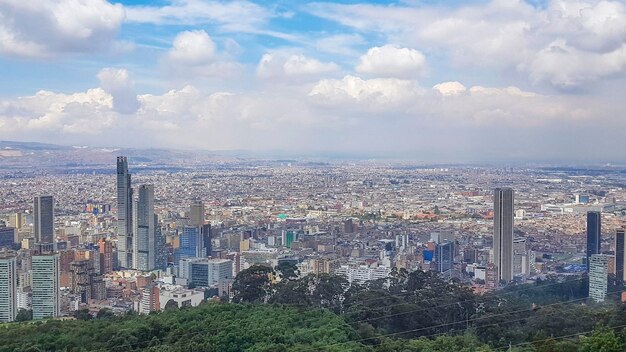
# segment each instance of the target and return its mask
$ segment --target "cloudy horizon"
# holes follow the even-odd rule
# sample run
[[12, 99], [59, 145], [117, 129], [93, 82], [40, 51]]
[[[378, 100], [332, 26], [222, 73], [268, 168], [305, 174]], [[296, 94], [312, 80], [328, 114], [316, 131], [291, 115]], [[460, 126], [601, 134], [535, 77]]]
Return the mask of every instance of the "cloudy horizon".
[[626, 162], [621, 141], [626, 125], [623, 92], [626, 85], [626, 4], [622, 1], [525, 1], [505, 0], [434, 3], [430, 1], [364, 2], [274, 2], [177, 0], [151, 1], [53, 0], [37, 4], [15, 0], [0, 0], [0, 70], [4, 84], [0, 85], [0, 139], [76, 145], [222, 150], [281, 151], [306, 154], [324, 153], [390, 155], [411, 155], [428, 162], [452, 162], [502, 160], [572, 160], [606, 162]]

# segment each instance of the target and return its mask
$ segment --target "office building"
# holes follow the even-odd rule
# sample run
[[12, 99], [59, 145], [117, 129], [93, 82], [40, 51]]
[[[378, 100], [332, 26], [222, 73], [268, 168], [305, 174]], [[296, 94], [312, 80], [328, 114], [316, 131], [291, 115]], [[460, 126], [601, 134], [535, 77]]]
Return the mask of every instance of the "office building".
[[15, 228], [11, 227], [0, 227], [0, 248], [11, 249], [17, 244], [17, 232]]
[[167, 246], [165, 234], [158, 222], [158, 218], [156, 214], [154, 216], [155, 220], [154, 220], [156, 228], [155, 229], [155, 252], [156, 250], [155, 267], [156, 269], [165, 270], [167, 269], [169, 253]]
[[118, 241], [117, 246], [117, 255], [118, 261], [117, 266], [124, 268], [130, 268], [133, 263], [132, 253], [133, 245], [133, 226], [132, 217], [133, 191], [131, 187], [131, 175], [128, 171], [127, 157], [119, 156], [117, 159], [117, 237]]
[[190, 281], [197, 287], [205, 287], [214, 286], [223, 281], [233, 278], [233, 261], [226, 259], [200, 259], [189, 262]]
[[153, 185], [141, 185], [138, 189], [138, 198], [135, 203], [133, 209], [134, 238], [133, 245], [133, 259], [134, 263], [133, 268], [139, 270], [148, 271], [156, 269], [156, 259], [157, 255], [156, 244], [156, 230], [157, 218], [154, 212], [154, 189]]
[[513, 275], [530, 275], [530, 268], [529, 253], [527, 249], [526, 238], [515, 238], [513, 242]]
[[160, 290], [158, 286], [153, 283], [149, 283], [143, 290], [138, 312], [141, 314], [148, 314], [151, 312], [160, 310], [160, 302], [159, 298], [160, 298], [159, 292]]
[[454, 242], [446, 242], [437, 244], [434, 256], [435, 261], [438, 273], [448, 274], [453, 267], [454, 259]]
[[601, 254], [592, 254], [590, 259], [589, 284], [589, 298], [597, 303], [604, 301], [607, 293], [608, 281], [608, 268], [611, 257], [609, 255]]
[[175, 262], [178, 263], [182, 258], [202, 257], [206, 257], [207, 253], [204, 244], [203, 227], [192, 227], [188, 226], [183, 228], [182, 233], [179, 238], [179, 247], [176, 251], [174, 257]]
[[195, 227], [200, 227], [205, 224], [204, 223], [204, 219], [205, 211], [204, 205], [202, 201], [197, 201], [190, 205], [189, 219], [190, 221], [190, 226]]
[[22, 227], [26, 225], [26, 216], [24, 213], [19, 212], [15, 213], [14, 213], [9, 216], [9, 222], [8, 227], [12, 227], [16, 229], [18, 231], [22, 229]]
[[624, 228], [620, 228], [616, 230], [615, 239], [615, 270], [616, 280], [619, 282], [626, 282], [626, 270], [625, 272], [626, 264], [626, 234]]
[[34, 198], [33, 225], [33, 231], [36, 243], [43, 243], [50, 244], [54, 242], [54, 201], [52, 196], [39, 196]]
[[99, 252], [100, 270], [100, 274], [105, 274], [109, 273], [113, 271], [113, 247], [111, 242], [105, 239], [101, 239], [99, 243]]
[[42, 319], [50, 317], [56, 317], [60, 315], [59, 282], [59, 258], [58, 254], [42, 254], [32, 256], [32, 300], [33, 320]]
[[493, 235], [494, 257], [494, 263], [496, 267], [498, 281], [510, 282], [513, 277], [513, 247], [514, 193], [511, 188], [496, 188], [494, 192], [494, 222]]
[[587, 213], [587, 234], [586, 241], [587, 245], [586, 252], [586, 256], [587, 270], [590, 271], [590, 259], [592, 255], [600, 253], [601, 233], [601, 213], [597, 211], [591, 211]]
[[10, 322], [14, 320], [17, 314], [18, 309], [17, 306], [17, 275], [16, 260], [15, 256], [8, 254], [0, 254], [0, 322]]
[[204, 224], [202, 227], [202, 235], [203, 239], [204, 251], [206, 254], [206, 256], [212, 256], [212, 229], [210, 224]]

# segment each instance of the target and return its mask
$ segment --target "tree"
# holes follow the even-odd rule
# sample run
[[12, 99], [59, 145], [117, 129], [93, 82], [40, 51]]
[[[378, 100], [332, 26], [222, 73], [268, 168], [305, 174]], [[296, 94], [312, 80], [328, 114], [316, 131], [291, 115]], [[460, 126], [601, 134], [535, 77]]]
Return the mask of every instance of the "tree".
[[178, 303], [172, 299], [169, 299], [164, 308], [164, 310], [168, 311], [171, 310], [175, 310], [179, 308], [178, 305]]
[[281, 279], [281, 280], [285, 280], [287, 281], [297, 279], [300, 273], [298, 268], [297, 267], [297, 266], [290, 262], [280, 262], [275, 268], [276, 271]]
[[607, 328], [600, 327], [602, 328], [595, 329], [593, 333], [590, 337], [582, 337], [582, 352], [623, 352], [626, 348], [626, 347], [619, 337], [615, 335], [614, 331]]
[[18, 313], [15, 320], [17, 322], [29, 321], [33, 319], [33, 314], [32, 310], [19, 309]]
[[111, 318], [115, 316], [113, 312], [110, 309], [106, 308], [101, 308], [98, 312], [96, 316], [97, 319], [106, 319]]
[[86, 309], [81, 309], [73, 312], [73, 317], [78, 320], [87, 321], [92, 319], [94, 317], [90, 314], [89, 309], [84, 308]]
[[271, 289], [271, 282], [270, 275], [274, 274], [272, 268], [261, 265], [255, 265], [247, 269], [241, 271], [236, 277], [232, 287], [233, 294], [233, 302], [238, 303], [245, 302], [266, 303], [270, 297]]

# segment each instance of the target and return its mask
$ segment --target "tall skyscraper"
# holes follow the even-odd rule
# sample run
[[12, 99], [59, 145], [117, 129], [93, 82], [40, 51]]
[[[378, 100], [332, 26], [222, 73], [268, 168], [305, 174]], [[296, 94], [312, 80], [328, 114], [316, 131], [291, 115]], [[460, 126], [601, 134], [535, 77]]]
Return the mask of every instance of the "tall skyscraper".
[[437, 244], [436, 249], [434, 254], [435, 260], [437, 267], [437, 271], [444, 274], [444, 276], [449, 277], [450, 272], [453, 267], [454, 261], [454, 242], [449, 242], [447, 241], [442, 243]]
[[587, 213], [587, 241], [586, 256], [587, 270], [590, 271], [590, 261], [592, 254], [600, 254], [601, 232], [601, 213], [596, 211], [591, 211]]
[[624, 228], [619, 228], [616, 230], [615, 241], [615, 272], [617, 281], [626, 282], [626, 233]]
[[99, 243], [99, 252], [100, 270], [100, 274], [105, 274], [110, 273], [113, 269], [113, 256], [112, 243], [105, 239], [101, 239]]
[[197, 201], [193, 203], [192, 203], [190, 207], [189, 217], [190, 221], [190, 226], [197, 227], [204, 225], [204, 218], [205, 210], [204, 205], [202, 201]]
[[10, 322], [14, 320], [17, 314], [17, 275], [16, 260], [15, 256], [11, 255], [0, 254], [0, 322]]
[[513, 275], [530, 275], [530, 267], [529, 254], [526, 245], [526, 238], [515, 238], [513, 242]]
[[52, 196], [40, 196], [34, 198], [33, 227], [35, 239], [36, 243], [46, 243], [50, 244], [54, 242], [54, 201]]
[[154, 185], [141, 185], [138, 189], [138, 197], [133, 210], [133, 223], [135, 224], [133, 248], [133, 253], [134, 269], [147, 271], [155, 269], [156, 265], [156, 217], [154, 213]]
[[206, 256], [212, 256], [212, 229], [210, 224], [205, 224], [202, 226], [202, 230], [203, 244], [205, 249], [204, 250]]
[[497, 272], [497, 276], [500, 281], [508, 282], [512, 280], [513, 274], [513, 230], [514, 212], [513, 208], [514, 200], [514, 194], [512, 188], [496, 188], [494, 192], [494, 227], [493, 232], [494, 254], [494, 262]]
[[156, 269], [166, 270], [167, 267], [169, 254], [166, 244], [166, 238], [165, 234], [162, 230], [161, 226], [159, 226], [158, 217], [155, 213], [154, 217], [155, 229], [155, 233], [156, 239], [155, 237], [156, 255]]
[[610, 256], [603, 254], [592, 254], [590, 258], [589, 285], [589, 298], [596, 302], [604, 302], [607, 293], [608, 283], [608, 269], [610, 258]]
[[32, 301], [33, 319], [43, 319], [49, 317], [56, 317], [60, 315], [59, 282], [59, 258], [58, 254], [43, 254], [32, 256]]
[[118, 267], [129, 268], [133, 265], [132, 251], [133, 253], [133, 228], [132, 215], [133, 191], [131, 187], [131, 175], [128, 171], [128, 167], [127, 158], [120, 155], [117, 159], [117, 234], [118, 242], [117, 246], [118, 256]]

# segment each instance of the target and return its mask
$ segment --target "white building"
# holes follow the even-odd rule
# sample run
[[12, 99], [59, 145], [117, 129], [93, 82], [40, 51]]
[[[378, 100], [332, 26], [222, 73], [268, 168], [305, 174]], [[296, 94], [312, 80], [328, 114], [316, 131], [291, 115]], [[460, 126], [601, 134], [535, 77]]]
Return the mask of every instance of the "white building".
[[30, 291], [30, 287], [27, 291], [23, 288], [18, 288], [17, 293], [16, 291], [17, 307], [18, 313], [20, 309], [28, 310], [32, 309], [32, 292]]
[[589, 280], [589, 298], [590, 298], [597, 303], [604, 301], [607, 293], [608, 273], [608, 267], [610, 259], [610, 255], [600, 254], [593, 254], [590, 259]]
[[56, 317], [60, 315], [59, 282], [59, 258], [58, 254], [48, 254], [44, 255], [36, 255], [32, 257], [32, 299], [33, 319], [43, 319], [49, 317]]
[[159, 294], [160, 310], [165, 309], [166, 304], [171, 300], [177, 303], [179, 308], [184, 307], [196, 307], [203, 301], [204, 297], [204, 292], [184, 288], [180, 286], [170, 285], [165, 285], [160, 287]]
[[0, 259], [0, 322], [10, 322], [14, 320], [17, 314], [17, 303], [16, 299], [17, 277], [16, 260], [14, 256], [2, 256]]
[[375, 268], [371, 268], [366, 265], [360, 265], [355, 267], [347, 265], [343, 265], [335, 271], [336, 274], [345, 276], [350, 283], [355, 282], [361, 284], [369, 281], [386, 278], [388, 277], [391, 271], [390, 267], [380, 266]]

